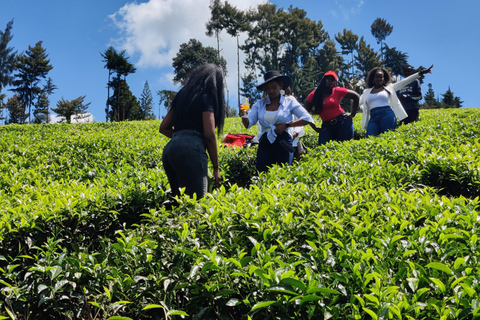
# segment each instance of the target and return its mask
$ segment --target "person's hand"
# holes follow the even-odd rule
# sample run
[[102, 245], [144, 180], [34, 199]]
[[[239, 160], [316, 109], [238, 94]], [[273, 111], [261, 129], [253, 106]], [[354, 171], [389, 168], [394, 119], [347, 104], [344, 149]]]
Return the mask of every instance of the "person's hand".
[[278, 135], [282, 134], [287, 128], [287, 124], [286, 123], [282, 123], [280, 124], [276, 124], [275, 134], [276, 133]]
[[214, 168], [213, 177], [214, 175], [214, 187], [217, 187], [220, 183], [221, 178], [219, 168]]
[[320, 133], [322, 131], [321, 128], [317, 127], [315, 123], [309, 123], [309, 124], [314, 131], [318, 133]]
[[345, 113], [344, 118], [344, 119], [348, 120], [353, 118], [354, 116], [355, 118], [355, 114], [349, 113]]
[[243, 109], [241, 103], [239, 106], [239, 112], [240, 116], [242, 116], [246, 115], [247, 111]]
[[433, 67], [433, 63], [430, 68], [422, 70], [419, 72], [421, 76], [422, 75], [426, 73], [432, 73], [431, 70]]

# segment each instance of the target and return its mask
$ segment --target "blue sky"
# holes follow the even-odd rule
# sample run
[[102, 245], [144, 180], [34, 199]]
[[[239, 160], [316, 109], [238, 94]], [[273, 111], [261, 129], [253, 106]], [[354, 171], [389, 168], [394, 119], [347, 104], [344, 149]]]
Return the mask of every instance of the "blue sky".
[[[100, 54], [111, 45], [118, 50], [125, 50], [138, 71], [128, 77], [127, 81], [133, 94], [139, 97], [147, 80], [155, 102], [155, 116], [165, 115], [165, 109], [159, 110], [157, 90], [178, 90], [171, 80], [173, 76], [172, 59], [178, 51], [179, 45], [194, 37], [206, 45], [216, 47], [215, 39], [205, 36], [205, 23], [210, 18], [209, 0], [158, 0], [142, 1], [106, 0], [1, 0], [0, 29], [4, 30], [8, 21], [14, 19], [13, 36], [10, 46], [21, 53], [41, 40], [53, 67], [49, 74], [58, 89], [50, 98], [52, 107], [62, 98], [69, 100], [85, 95], [85, 102], [91, 102], [89, 110], [97, 121], [105, 121], [106, 86], [108, 75]], [[402, 1], [352, 0], [272, 0], [271, 2], [286, 9], [291, 5], [305, 10], [310, 19], [321, 22], [331, 38], [345, 28], [365, 38], [366, 42], [378, 50], [379, 46], [371, 34], [370, 27], [374, 20], [380, 16], [393, 26], [393, 32], [385, 41], [388, 45], [408, 54], [410, 63], [415, 67], [434, 65], [433, 74], [427, 75], [422, 88], [425, 94], [428, 88], [426, 84], [432, 83], [435, 93], [439, 96], [449, 88], [463, 101], [464, 107], [480, 107], [480, 102], [476, 95], [477, 74], [480, 70], [479, 54], [480, 50], [480, 18], [480, 0], [462, 0], [454, 3], [446, 0], [406, 0]], [[235, 40], [223, 33], [221, 45], [223, 55], [227, 58], [229, 76], [228, 81], [231, 105], [236, 105], [237, 85]], [[229, 0], [231, 4], [243, 10], [263, 2], [259, 0]], [[13, 93], [7, 89], [2, 90], [9, 98]]]

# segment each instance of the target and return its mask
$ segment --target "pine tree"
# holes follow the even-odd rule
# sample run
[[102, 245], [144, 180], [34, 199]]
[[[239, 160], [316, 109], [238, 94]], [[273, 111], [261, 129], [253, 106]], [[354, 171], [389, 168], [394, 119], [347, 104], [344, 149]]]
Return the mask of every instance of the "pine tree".
[[425, 103], [421, 104], [420, 107], [424, 109], [428, 109], [439, 108], [440, 106], [440, 104], [435, 97], [435, 94], [431, 83], [429, 83], [428, 85], [428, 89], [429, 88], [424, 97]]
[[43, 91], [39, 86], [41, 80], [46, 78], [49, 71], [54, 67], [50, 65], [50, 60], [47, 59], [48, 55], [42, 45], [42, 41], [38, 41], [34, 47], [29, 46], [29, 49], [22, 55], [18, 56], [17, 60], [15, 63], [15, 67], [18, 73], [16, 73], [12, 91], [16, 92], [19, 100], [23, 102], [28, 112], [29, 124], [30, 122], [30, 116], [32, 107], [37, 96]]
[[26, 119], [27, 117], [28, 119], [29, 114], [27, 114], [25, 108], [25, 104], [17, 97], [19, 96], [15, 94], [10, 98], [9, 98], [6, 104], [6, 109], [8, 110], [9, 114], [9, 118], [7, 123], [24, 124]]
[[14, 65], [17, 53], [17, 51], [13, 51], [13, 48], [9, 47], [9, 43], [13, 37], [11, 30], [13, 26], [13, 20], [7, 23], [7, 24], [4, 32], [0, 31], [0, 120], [5, 120], [4, 111], [7, 107], [3, 100], [7, 95], [2, 93], [3, 88], [11, 84], [13, 80], [12, 74], [14, 69]]
[[441, 96], [443, 97], [441, 101], [442, 105], [442, 107], [447, 108], [458, 108], [462, 107], [463, 100], [462, 102], [459, 97], [455, 97], [454, 93], [451, 90], [449, 86], [448, 90]]
[[[388, 23], [387, 23], [385, 19], [378, 18], [372, 23], [371, 28], [371, 32], [374, 37], [377, 41], [378, 42], [376, 43], [381, 45], [381, 49], [380, 51], [383, 55], [383, 42], [386, 38], [386, 37], [390, 35], [393, 30], [393, 26], [392, 26]], [[383, 61], [383, 57], [382, 55], [382, 59]]]
[[0, 95], [3, 88], [11, 84], [14, 79], [12, 75], [14, 69], [14, 65], [17, 53], [17, 51], [14, 52], [12, 47], [8, 47], [9, 43], [13, 37], [11, 34], [11, 30], [13, 26], [13, 19], [8, 23], [4, 32], [0, 31]]
[[406, 53], [399, 51], [394, 47], [389, 49], [388, 45], [385, 45], [384, 52], [384, 65], [385, 67], [390, 69], [392, 74], [397, 76], [403, 74], [403, 67], [408, 64], [407, 63], [408, 56]]
[[143, 113], [143, 119], [147, 120], [151, 120], [155, 119], [155, 116], [153, 112], [154, 102], [153, 104], [153, 99], [151, 91], [149, 87], [148, 81], [145, 81], [144, 87], [139, 101], [140, 107]]
[[367, 75], [370, 70], [376, 67], [381, 67], [382, 65], [380, 58], [380, 54], [378, 54], [368, 45], [366, 43], [363, 36], [362, 36], [359, 42], [359, 44], [355, 58], [356, 61], [355, 64], [362, 78], [365, 79]]
[[340, 56], [337, 52], [334, 41], [330, 39], [327, 39], [324, 44], [323, 48], [318, 51], [318, 56], [316, 57], [319, 67], [322, 72], [321, 76], [327, 71], [332, 70], [338, 73], [338, 70], [343, 69], [344, 65], [345, 66], [343, 57]]
[[42, 123], [48, 123], [49, 121], [49, 107], [50, 101], [46, 92], [43, 91], [37, 98], [37, 102], [35, 104], [35, 109], [33, 113], [34, 117], [33, 123], [39, 124]]
[[349, 63], [346, 67], [346, 69], [350, 69], [347, 76], [350, 78], [354, 76], [354, 57], [353, 52], [358, 48], [357, 42], [359, 37], [350, 30], [343, 29], [343, 34], [339, 33], [335, 36], [336, 41], [340, 44], [342, 51], [342, 55], [351, 55], [351, 59]]
[[[101, 54], [102, 58], [105, 58], [101, 61], [105, 62], [105, 66], [109, 71], [108, 83], [107, 84], [108, 95], [105, 112], [106, 112], [106, 119], [112, 121], [122, 121], [128, 119], [126, 115], [127, 111], [124, 107], [125, 104], [120, 101], [121, 94], [121, 88], [124, 88], [123, 83], [124, 81], [126, 84], [126, 78], [128, 75], [136, 72], [136, 68], [128, 60], [130, 59], [126, 55], [126, 51], [124, 50], [119, 53], [112, 47], [109, 47], [105, 52]], [[110, 95], [110, 88], [114, 88], [114, 91], [117, 92], [115, 100]], [[116, 76], [111, 79], [111, 77], [115, 72]]]

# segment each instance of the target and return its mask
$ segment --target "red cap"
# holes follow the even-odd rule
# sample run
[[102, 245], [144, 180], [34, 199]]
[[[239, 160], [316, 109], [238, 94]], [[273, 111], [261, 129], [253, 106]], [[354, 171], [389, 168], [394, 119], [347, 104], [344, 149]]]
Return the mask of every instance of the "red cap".
[[337, 77], [338, 78], [336, 73], [333, 71], [327, 71], [324, 75], [324, 76], [328, 76], [329, 75], [334, 77], [335, 81], [337, 81]]

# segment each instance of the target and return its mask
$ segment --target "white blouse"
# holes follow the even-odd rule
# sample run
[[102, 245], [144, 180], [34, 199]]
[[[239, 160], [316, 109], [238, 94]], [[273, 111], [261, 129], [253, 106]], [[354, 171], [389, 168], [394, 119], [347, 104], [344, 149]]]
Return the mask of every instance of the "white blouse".
[[374, 109], [375, 108], [389, 106], [389, 93], [385, 90], [383, 90], [377, 93], [371, 93], [367, 96], [366, 100], [370, 107], [370, 109]]

